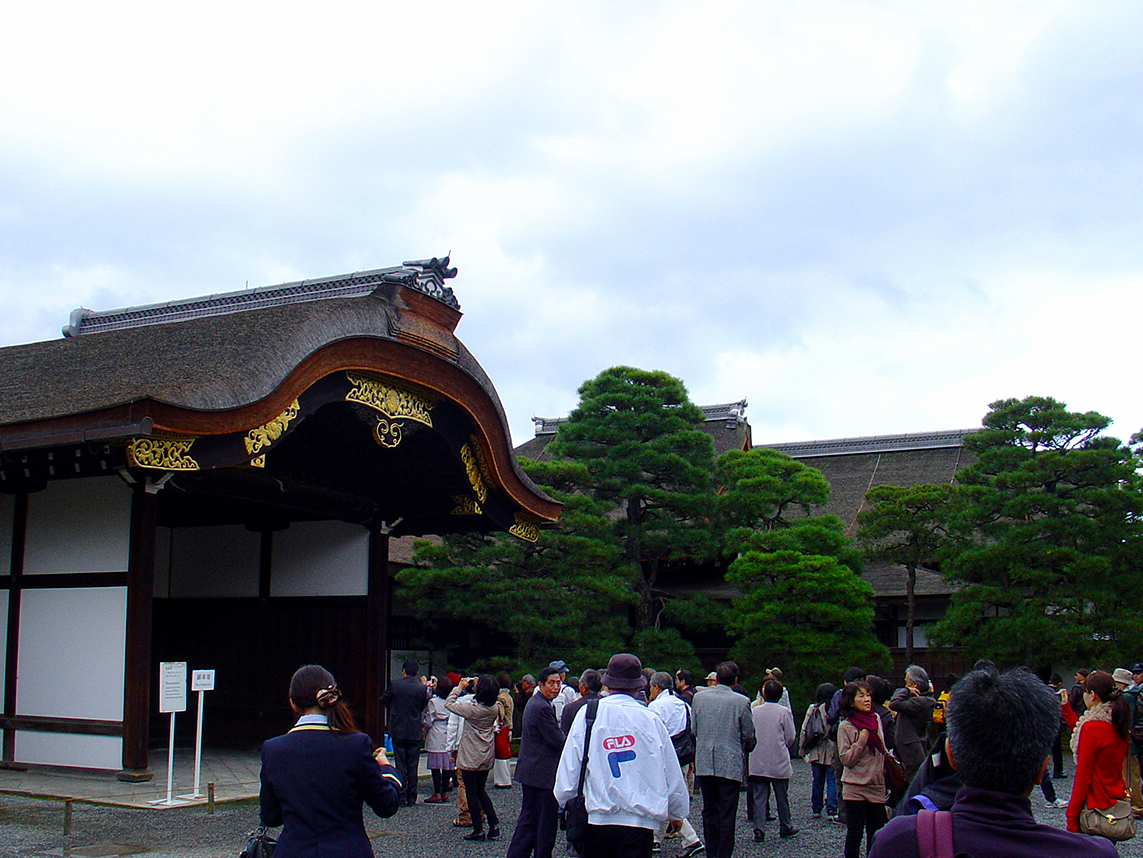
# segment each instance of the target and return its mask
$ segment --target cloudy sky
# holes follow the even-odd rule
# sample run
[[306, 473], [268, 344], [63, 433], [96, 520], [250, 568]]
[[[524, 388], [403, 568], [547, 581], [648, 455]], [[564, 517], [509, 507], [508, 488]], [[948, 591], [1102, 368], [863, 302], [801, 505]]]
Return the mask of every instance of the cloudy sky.
[[580, 382], [617, 363], [665, 370], [682, 378], [699, 404], [747, 399], [756, 443], [974, 427], [995, 398], [1042, 394], [1109, 415], [1122, 439], [1143, 427], [1138, 354], [1139, 302], [1143, 287], [1143, 6], [1137, 2], [809, 2], [407, 3], [7, 4], [0, 26], [0, 344], [57, 338], [73, 307], [107, 309], [382, 267], [451, 252], [464, 318], [457, 332], [489, 372], [505, 403], [516, 444], [532, 436], [532, 415], [559, 416], [574, 407]]

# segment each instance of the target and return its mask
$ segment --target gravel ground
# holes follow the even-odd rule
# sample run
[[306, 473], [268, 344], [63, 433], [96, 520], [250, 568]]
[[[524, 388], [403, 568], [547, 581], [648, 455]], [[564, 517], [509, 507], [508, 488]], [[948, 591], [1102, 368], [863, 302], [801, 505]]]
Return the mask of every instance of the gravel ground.
[[[144, 855], [168, 858], [235, 858], [257, 818], [257, 802], [249, 801], [218, 805], [212, 816], [201, 806], [155, 810], [121, 809], [74, 803], [71, 835], [63, 835], [64, 809], [60, 802], [0, 795], [0, 858], [35, 858], [70, 855], [79, 858], [109, 858], [121, 855]], [[454, 807], [422, 804], [401, 811], [390, 820], [380, 820], [366, 810], [366, 823], [378, 858], [423, 858], [427, 856], [466, 856], [491, 858], [505, 854], [519, 805], [519, 789], [490, 791], [505, 834], [499, 842], [476, 844], [460, 840], [466, 830], [452, 827]], [[740, 801], [737, 854], [741, 858], [807, 858], [811, 856], [841, 856], [845, 829], [810, 815], [808, 765], [797, 759], [789, 791], [794, 821], [801, 833], [790, 840], [778, 840], [776, 823], [769, 823], [766, 844], [754, 845], [745, 813], [745, 801]], [[1039, 789], [1032, 796], [1033, 812], [1041, 822], [1063, 827], [1065, 811], [1047, 808]], [[1133, 841], [1119, 846], [1119, 855], [1143, 857], [1143, 842]], [[690, 819], [701, 836], [701, 798], [693, 799]], [[1070, 794], [1071, 779], [1054, 781], [1059, 795], [1066, 798]], [[675, 840], [665, 841], [662, 858], [672, 858], [679, 849]], [[427, 781], [421, 781], [422, 799], [427, 793]], [[562, 845], [557, 845], [557, 857], [564, 854]]]

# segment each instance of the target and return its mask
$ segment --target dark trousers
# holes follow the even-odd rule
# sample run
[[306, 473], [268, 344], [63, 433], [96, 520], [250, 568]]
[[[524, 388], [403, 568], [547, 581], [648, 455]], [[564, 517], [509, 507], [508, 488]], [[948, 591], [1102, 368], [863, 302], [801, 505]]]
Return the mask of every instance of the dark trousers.
[[868, 854], [874, 834], [886, 824], [886, 808], [884, 804], [848, 799], [843, 801], [846, 811], [846, 834], [844, 852], [844, 858], [859, 858], [861, 841], [864, 833], [866, 844], [866, 853]]
[[827, 815], [837, 815], [837, 794], [832, 767], [827, 764], [811, 763], [812, 776], [811, 797], [811, 807], [813, 812], [820, 813], [823, 809], [823, 790], [825, 795], [824, 806]]
[[558, 806], [551, 788], [546, 788], [522, 785], [521, 807], [506, 858], [528, 858], [533, 855], [537, 858], [551, 858], [556, 838], [558, 815]]
[[741, 784], [736, 780], [714, 776], [700, 776], [698, 780], [703, 802], [702, 819], [707, 858], [730, 858], [734, 850], [737, 809]]
[[489, 774], [488, 770], [477, 771], [461, 770], [461, 775], [464, 782], [474, 832], [481, 832], [483, 828], [483, 815], [487, 816], [490, 829], [498, 827], [498, 817], [486, 789], [486, 783]]
[[1042, 790], [1045, 800], [1049, 802], [1054, 802], [1058, 799], [1052, 782], [1051, 773], [1045, 770], [1040, 786]]
[[778, 819], [781, 833], [787, 833], [793, 830], [788, 799], [788, 789], [789, 779], [774, 779], [757, 776], [750, 776], [754, 806], [753, 826], [755, 830], [764, 830], [765, 826], [766, 812], [772, 787], [774, 794]]
[[1052, 746], [1052, 776], [1056, 778], [1060, 778], [1064, 777], [1062, 742], [1067, 733], [1061, 730]]
[[647, 828], [612, 825], [598, 826], [589, 824], [580, 858], [650, 858], [654, 839], [654, 830]]
[[401, 804], [410, 804], [415, 803], [417, 796], [417, 780], [419, 760], [420, 742], [416, 740], [393, 739], [394, 764], [405, 788], [401, 796]]

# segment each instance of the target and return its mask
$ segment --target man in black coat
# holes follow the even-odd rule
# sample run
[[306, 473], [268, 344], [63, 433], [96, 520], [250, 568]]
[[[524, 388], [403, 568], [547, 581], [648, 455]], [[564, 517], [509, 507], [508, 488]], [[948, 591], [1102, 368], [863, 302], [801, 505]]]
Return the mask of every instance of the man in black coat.
[[409, 660], [402, 665], [402, 678], [393, 682], [380, 698], [381, 705], [389, 708], [389, 734], [392, 740], [395, 766], [404, 784], [401, 803], [406, 806], [415, 805], [417, 798], [417, 780], [420, 748], [423, 737], [421, 718], [432, 690], [417, 677], [418, 661]]
[[522, 802], [513, 837], [506, 858], [551, 858], [556, 838], [558, 806], [553, 794], [556, 771], [564, 744], [564, 734], [557, 723], [552, 702], [561, 691], [562, 681], [558, 668], [546, 667], [540, 674], [539, 693], [528, 699], [522, 719], [521, 742], [514, 777], [522, 786]]

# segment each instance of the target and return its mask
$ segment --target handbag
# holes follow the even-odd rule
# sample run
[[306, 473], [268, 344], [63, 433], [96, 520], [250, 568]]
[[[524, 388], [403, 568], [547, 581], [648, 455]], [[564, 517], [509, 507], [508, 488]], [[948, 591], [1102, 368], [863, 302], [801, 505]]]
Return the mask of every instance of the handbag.
[[670, 737], [680, 766], [686, 766], [694, 762], [696, 753], [696, 747], [694, 734], [691, 728], [690, 706], [686, 710], [686, 726], [684, 730]]
[[598, 707], [598, 697], [588, 702], [586, 710], [586, 727], [583, 754], [577, 792], [575, 796], [567, 801], [559, 816], [560, 829], [565, 831], [569, 843], [576, 847], [577, 853], [582, 852], [582, 844], [586, 841], [588, 829], [588, 815], [583, 791], [589, 750], [589, 742]]
[[277, 840], [269, 834], [266, 827], [260, 826], [254, 831], [249, 833], [244, 848], [239, 854], [239, 858], [272, 858], [277, 846]]
[[884, 757], [884, 773], [886, 788], [891, 791], [903, 789], [907, 786], [908, 782], [905, 768], [893, 753], [886, 753]]
[[501, 760], [506, 760], [511, 758], [511, 750], [510, 727], [506, 722], [496, 731], [494, 742], [494, 748], [495, 758]]
[[1133, 816], [1129, 802], [1125, 799], [1120, 799], [1111, 807], [1104, 809], [1096, 809], [1088, 808], [1081, 811], [1079, 818], [1079, 826], [1082, 832], [1092, 835], [1101, 836], [1113, 841], [1121, 841], [1132, 839], [1136, 833], [1136, 822]]

